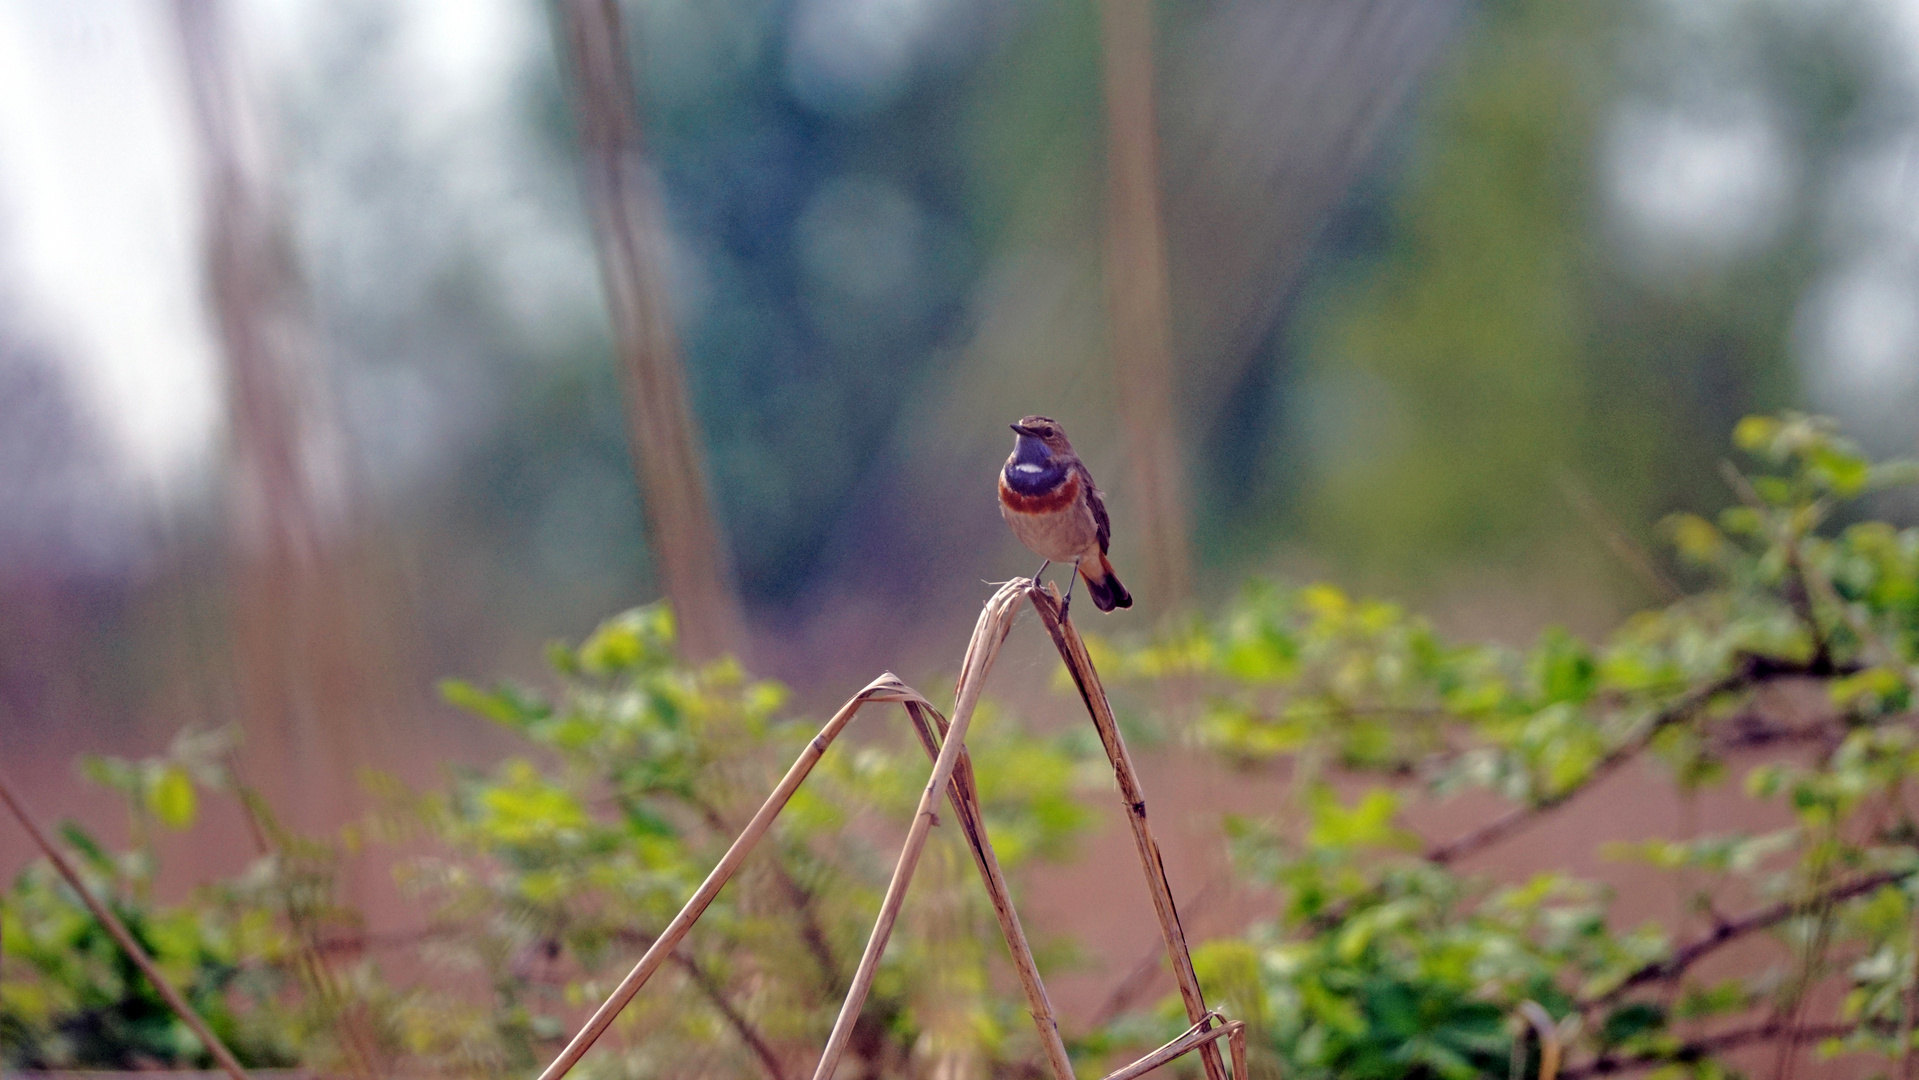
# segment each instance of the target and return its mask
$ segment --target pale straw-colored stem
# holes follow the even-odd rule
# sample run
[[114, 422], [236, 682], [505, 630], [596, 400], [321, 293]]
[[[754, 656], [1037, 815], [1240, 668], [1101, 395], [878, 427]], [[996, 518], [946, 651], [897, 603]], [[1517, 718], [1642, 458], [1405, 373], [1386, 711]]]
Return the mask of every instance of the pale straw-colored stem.
[[[1148, 820], [1143, 791], [1097, 673], [1081, 639], [1070, 620], [1061, 618], [1059, 594], [1042, 590], [1034, 583], [1024, 591], [1043, 620], [1090, 714], [1104, 748], [1112, 764], [1174, 974], [1189, 1020], [1198, 1025], [1207, 1012], [1157, 841]], [[1208, 1080], [1225, 1080], [1225, 1068], [1217, 1046], [1209, 1041], [1199, 1048]]]
[[1234, 1021], [1209, 1028], [1223, 1019], [1217, 1010], [1213, 1010], [1175, 1039], [1152, 1051], [1143, 1057], [1106, 1075], [1102, 1080], [1132, 1080], [1171, 1062], [1191, 1051], [1216, 1045], [1217, 1040], [1227, 1037], [1234, 1047], [1235, 1072], [1232, 1080], [1245, 1080], [1244, 1065], [1244, 1021]]
[[0, 778], [0, 798], [37, 846], [178, 1016], [197, 1036], [221, 1068], [234, 1080], [248, 1080], [247, 1075], [232, 1053], [190, 1006], [182, 995], [160, 971], [155, 963], [113, 911], [90, 891], [73, 866], [49, 840], [3, 778]]
[[1525, 1022], [1531, 1026], [1539, 1039], [1541, 1056], [1538, 1080], [1556, 1080], [1562, 1056], [1562, 1041], [1557, 1024], [1548, 1012], [1535, 1001], [1527, 1000], [1520, 1003], [1519, 1012]]
[[885, 673], [848, 701], [807, 745], [796, 761], [698, 889], [608, 998], [542, 1074], [539, 1080], [559, 1080], [574, 1066], [656, 970], [666, 962], [693, 925], [740, 866], [827, 749], [862, 706], [874, 702], [897, 702], [922, 699], [890, 673]]
[[[1057, 1021], [1031, 949], [1010, 896], [1010, 891], [986, 831], [969, 755], [963, 746], [948, 787], [949, 800], [978, 868], [1029, 1005], [1044, 1052], [1056, 1080], [1075, 1080], [1071, 1062], [1059, 1032]], [[941, 743], [949, 729], [945, 718], [929, 705], [908, 701], [905, 705], [928, 756], [936, 761]], [[937, 738], [926, 717], [930, 714], [938, 730]]]
[[1019, 610], [1019, 601], [1031, 583], [1017, 578], [1001, 587], [984, 607], [963, 662], [951, 726], [926, 785], [861, 961], [814, 1075], [814, 1080], [831, 1080], [877, 972], [877, 968], [934, 821], [935, 808], [955, 769], [986, 675]]

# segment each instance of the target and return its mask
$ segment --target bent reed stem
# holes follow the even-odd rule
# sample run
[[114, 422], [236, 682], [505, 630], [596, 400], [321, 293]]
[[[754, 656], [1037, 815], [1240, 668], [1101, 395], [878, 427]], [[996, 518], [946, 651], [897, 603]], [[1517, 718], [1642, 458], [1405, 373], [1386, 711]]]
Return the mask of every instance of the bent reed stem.
[[[1090, 656], [1074, 625], [1062, 614], [1057, 589], [1043, 590], [1034, 582], [1025, 591], [1050, 634], [1092, 720], [1112, 765], [1176, 981], [1190, 1021], [1197, 1026], [1208, 1013], [1175, 904], [1159, 845], [1148, 820], [1143, 789]], [[1208, 1080], [1225, 1080], [1224, 1066], [1216, 1042], [1208, 1041], [1199, 1047]]]
[[[948, 787], [949, 800], [979, 870], [1022, 987], [1044, 1051], [1055, 1080], [1074, 1080], [1074, 1070], [1058, 1029], [1058, 1023], [1028, 941], [1011, 898], [1009, 888], [987, 835], [969, 754], [963, 747]], [[929, 705], [909, 701], [904, 704], [927, 755], [936, 763], [941, 741], [948, 737], [948, 721]]]
[[834, 740], [864, 705], [877, 701], [896, 702], [920, 697], [890, 672], [881, 675], [841, 707], [810, 742], [701, 885], [638, 962], [551, 1064], [540, 1075], [539, 1080], [559, 1080], [580, 1060], [657, 969], [662, 966], [760, 840]]
[[1055, 1080], [1072, 1080], [1074, 1073], [1036, 963], [986, 831], [965, 738], [990, 669], [1014, 623], [1023, 599], [1032, 601], [1065, 660], [1115, 768], [1172, 963], [1193, 1027], [1184, 1035], [1107, 1078], [1129, 1080], [1197, 1048], [1211, 1080], [1227, 1080], [1217, 1040], [1227, 1038], [1234, 1062], [1233, 1080], [1245, 1080], [1245, 1024], [1237, 1021], [1211, 1028], [1222, 1016], [1205, 1008], [1156, 841], [1147, 822], [1139, 782], [1083, 643], [1069, 621], [1060, 616], [1058, 592], [1043, 593], [1030, 578], [1006, 582], [985, 604], [964, 657], [951, 724], [926, 699], [890, 673], [884, 673], [846, 703], [813, 738], [694, 894], [572, 1040], [540, 1075], [539, 1080], [562, 1080], [675, 949], [771, 826], [830, 745], [865, 704], [897, 701], [904, 707], [933, 766], [857, 970], [814, 1073], [814, 1080], [831, 1080], [866, 999], [944, 795], [952, 805], [994, 909]]
[[985, 605], [964, 658], [951, 725], [924, 790], [855, 977], [814, 1075], [814, 1080], [831, 1080], [871, 985], [934, 820], [936, 806], [955, 769], [987, 673], [1017, 615], [1019, 599], [1028, 586], [1023, 578], [1003, 585]]

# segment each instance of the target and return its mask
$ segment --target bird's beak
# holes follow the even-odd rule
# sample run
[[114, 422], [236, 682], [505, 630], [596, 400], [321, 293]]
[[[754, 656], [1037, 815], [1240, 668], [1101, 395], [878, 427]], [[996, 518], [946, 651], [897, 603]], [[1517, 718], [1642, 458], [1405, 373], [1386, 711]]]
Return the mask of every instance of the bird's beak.
[[1038, 437], [1036, 432], [1019, 424], [1015, 423], [1010, 425], [1011, 430], [1020, 435], [1030, 437]]

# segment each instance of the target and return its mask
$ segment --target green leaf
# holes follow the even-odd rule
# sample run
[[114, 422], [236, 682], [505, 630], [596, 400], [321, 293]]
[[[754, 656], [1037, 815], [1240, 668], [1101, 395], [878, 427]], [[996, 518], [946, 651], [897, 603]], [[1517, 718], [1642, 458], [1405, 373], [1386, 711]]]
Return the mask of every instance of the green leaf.
[[1601, 1042], [1606, 1045], [1614, 1046], [1658, 1032], [1666, 1026], [1666, 1014], [1664, 1009], [1658, 1005], [1647, 1002], [1631, 1002], [1613, 1010], [1606, 1017], [1598, 1034]]
[[1869, 461], [1858, 455], [1827, 447], [1813, 452], [1810, 457], [1813, 470], [1826, 488], [1842, 498], [1850, 498], [1865, 490], [1871, 478], [1872, 467]]
[[545, 706], [504, 684], [493, 690], [484, 690], [464, 680], [448, 677], [437, 684], [439, 695], [448, 703], [508, 727], [523, 728], [546, 714]]
[[1666, 519], [1666, 528], [1673, 544], [1681, 557], [1699, 565], [1717, 565], [1726, 553], [1727, 540], [1720, 530], [1702, 517], [1694, 514], [1675, 514]]
[[1887, 698], [1905, 689], [1905, 683], [1901, 673], [1883, 667], [1867, 669], [1836, 680], [1828, 685], [1828, 695], [1834, 704], [1842, 707], [1852, 705], [1862, 697]]
[[156, 818], [169, 827], [178, 830], [190, 828], [197, 816], [197, 794], [192, 781], [184, 769], [177, 766], [170, 766], [161, 770], [146, 791], [146, 805]]
[[1743, 418], [1735, 425], [1732, 442], [1740, 449], [1755, 454], [1768, 447], [1778, 435], [1783, 425], [1779, 418], [1763, 415], [1752, 415]]
[[68, 845], [81, 855], [86, 862], [101, 873], [114, 874], [115, 867], [112, 855], [89, 833], [79, 824], [71, 820], [63, 820], [58, 830]]
[[1406, 834], [1393, 826], [1400, 804], [1400, 797], [1396, 792], [1383, 788], [1371, 788], [1349, 809], [1342, 806], [1330, 790], [1322, 788], [1314, 800], [1309, 842], [1317, 846], [1331, 847], [1386, 846], [1405, 847], [1410, 839]]

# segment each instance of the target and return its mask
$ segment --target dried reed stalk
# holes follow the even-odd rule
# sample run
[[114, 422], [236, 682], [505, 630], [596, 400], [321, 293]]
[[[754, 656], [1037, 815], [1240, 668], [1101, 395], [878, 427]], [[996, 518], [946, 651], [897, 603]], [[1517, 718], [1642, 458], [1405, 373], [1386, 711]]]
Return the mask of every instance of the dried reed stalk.
[[1191, 597], [1192, 577], [1188, 522], [1171, 341], [1171, 299], [1164, 224], [1162, 219], [1153, 50], [1152, 0], [1101, 0], [1103, 90], [1107, 122], [1107, 236], [1105, 265], [1106, 309], [1119, 415], [1130, 467], [1129, 488], [1134, 498], [1146, 571], [1143, 594], [1163, 608], [1175, 608]]
[[656, 970], [668, 960], [691, 927], [741, 865], [832, 742], [863, 706], [873, 702], [900, 702], [924, 700], [890, 673], [884, 673], [842, 706], [811, 741], [698, 889], [608, 998], [540, 1076], [540, 1080], [559, 1080], [573, 1067]]
[[1556, 1080], [1562, 1058], [1562, 1040], [1558, 1025], [1547, 1011], [1536, 1002], [1527, 999], [1520, 1004], [1519, 1013], [1524, 1022], [1531, 1026], [1540, 1043], [1541, 1057], [1538, 1080]]
[[648, 543], [680, 626], [682, 648], [694, 659], [707, 660], [741, 649], [746, 641], [738, 598], [731, 587], [720, 530], [710, 507], [698, 425], [686, 385], [682, 344], [673, 322], [662, 255], [666, 233], [655, 183], [647, 168], [638, 107], [618, 0], [565, 0], [557, 5], [564, 34], [565, 72], [570, 81], [581, 148], [581, 175], [592, 220], [604, 291], [622, 372], [627, 425], [640, 483]]
[[[1059, 1032], [1057, 1021], [1001, 869], [987, 836], [969, 756], [963, 746], [948, 788], [949, 800], [976, 862], [1020, 980], [1045, 1053], [1056, 1080], [1074, 1080], [1075, 1073]], [[947, 720], [928, 704], [909, 701], [904, 704], [928, 756], [937, 762], [940, 741], [948, 736]], [[937, 738], [926, 717], [930, 713], [938, 730]]]
[[877, 968], [934, 820], [936, 805], [953, 775], [986, 675], [1016, 617], [1020, 599], [1031, 586], [1025, 579], [1016, 579], [1003, 585], [984, 606], [963, 661], [952, 722], [929, 778], [855, 976], [814, 1075], [814, 1080], [831, 1080], [877, 972]]
[[872, 983], [932, 826], [941, 792], [945, 792], [980, 871], [1026, 996], [1055, 1080], [1072, 1080], [1073, 1071], [1051, 1006], [1000, 866], [987, 838], [965, 738], [991, 666], [1014, 623], [1022, 597], [1033, 601], [1074, 677], [1115, 768], [1182, 993], [1195, 1026], [1184, 1035], [1108, 1079], [1133, 1078], [1198, 1048], [1211, 1080], [1226, 1080], [1216, 1041], [1227, 1037], [1234, 1056], [1234, 1080], [1244, 1080], [1244, 1023], [1208, 1028], [1220, 1015], [1205, 1009], [1156, 844], [1148, 825], [1138, 781], [1083, 643], [1059, 610], [1058, 594], [1040, 592], [1029, 579], [1016, 579], [1003, 585], [984, 606], [963, 660], [952, 722], [893, 674], [884, 674], [846, 703], [816, 735], [692, 897], [626, 977], [538, 1080], [559, 1080], [575, 1065], [657, 968], [663, 964], [767, 830], [830, 745], [863, 705], [876, 701], [902, 703], [934, 764], [863, 955], [813, 1078], [831, 1080]]
[[[1044, 590], [1030, 581], [1024, 591], [1046, 626], [1086, 706], [1112, 764], [1177, 983], [1190, 1020], [1197, 1026], [1208, 1015], [1158, 844], [1148, 821], [1142, 788], [1095, 669], [1077, 630], [1063, 615], [1057, 590]], [[1209, 1041], [1199, 1047], [1208, 1080], [1225, 1080], [1224, 1065], [1216, 1045]]]
[[1229, 1040], [1234, 1064], [1233, 1080], [1246, 1080], [1244, 1021], [1231, 1021], [1214, 1028], [1207, 1025], [1224, 1021], [1218, 1010], [1213, 1010], [1179, 1036], [1134, 1062], [1108, 1074], [1102, 1080], [1133, 1080], [1196, 1049], [1203, 1051], [1207, 1046], [1216, 1049], [1216, 1041], [1223, 1037]]
[[90, 891], [72, 865], [49, 840], [4, 779], [0, 776], [0, 798], [33, 841], [183, 1022], [194, 1032], [221, 1068], [234, 1080], [248, 1080], [248, 1076], [231, 1052], [187, 1002], [184, 997], [160, 971], [155, 963], [113, 911]]

